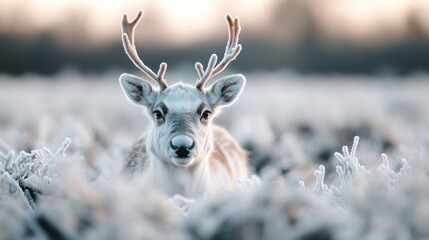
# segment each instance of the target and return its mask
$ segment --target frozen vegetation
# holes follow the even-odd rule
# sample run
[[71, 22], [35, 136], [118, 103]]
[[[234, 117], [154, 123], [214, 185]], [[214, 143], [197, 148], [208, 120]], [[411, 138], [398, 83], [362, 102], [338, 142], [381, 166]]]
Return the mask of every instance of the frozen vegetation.
[[[426, 75], [417, 75], [402, 79], [372, 78], [343, 76], [301, 76], [286, 72], [247, 74], [248, 83], [241, 98], [218, 118], [217, 123], [226, 127], [250, 153], [252, 177], [242, 182], [237, 190], [226, 197], [202, 200], [188, 199], [181, 196], [167, 196], [150, 185], [143, 176], [129, 177], [122, 174], [123, 160], [132, 144], [151, 123], [137, 108], [126, 101], [118, 84], [118, 72], [99, 77], [65, 73], [51, 79], [28, 75], [17, 78], [0, 75], [0, 239], [345, 239], [429, 239], [429, 199], [427, 154], [429, 149], [429, 83]], [[171, 76], [180, 76], [179, 80], [194, 79], [185, 72], [178, 71]]]

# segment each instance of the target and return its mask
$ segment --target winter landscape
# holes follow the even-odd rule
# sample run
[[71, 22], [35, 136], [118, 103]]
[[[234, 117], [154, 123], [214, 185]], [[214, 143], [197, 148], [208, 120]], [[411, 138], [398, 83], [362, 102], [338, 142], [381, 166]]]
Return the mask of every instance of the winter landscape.
[[[428, 239], [429, 199], [427, 154], [429, 141], [429, 104], [427, 75], [421, 74], [404, 77], [379, 76], [375, 77], [337, 75], [302, 75], [288, 71], [244, 73], [248, 82], [240, 99], [231, 108], [226, 108], [216, 121], [230, 132], [250, 154], [252, 176], [241, 183], [238, 189], [226, 197], [202, 200], [188, 199], [181, 196], [168, 196], [147, 183], [143, 176], [128, 177], [122, 173], [123, 162], [133, 142], [152, 124], [143, 111], [126, 100], [118, 83], [119, 71], [101, 75], [83, 75], [70, 70], [51, 77], [43, 77], [28, 74], [18, 77], [1, 75], [0, 116], [0, 230], [2, 239]], [[191, 83], [195, 77], [193, 72], [171, 71], [166, 77]]]
[[[333, 240], [418, 240], [429, 239], [429, 31], [429, 0], [182, 0], [129, 0], [125, 1], [47, 0], [1, 0], [0, 9], [0, 240], [49, 239], [75, 240], [79, 239], [230, 240], [240, 239]], [[156, 124], [166, 123], [166, 119], [187, 130], [185, 120], [193, 119], [205, 135], [210, 118], [203, 116], [212, 105], [229, 103], [244, 81], [242, 77], [232, 78], [210, 92], [205, 105], [201, 102], [205, 81], [211, 77], [210, 68], [216, 76], [206, 83], [207, 88], [218, 79], [233, 74], [243, 74], [247, 80], [242, 94], [232, 106], [223, 109], [213, 122], [227, 129], [249, 155], [249, 176], [239, 181], [237, 188], [227, 188], [222, 194], [199, 198], [192, 195], [167, 194], [142, 172], [131, 175], [124, 168], [134, 142]], [[198, 114], [185, 112], [176, 123], [161, 106], [161, 117], [154, 111], [155, 124], [143, 108], [130, 103], [121, 88], [119, 78], [124, 72], [156, 81], [161, 89], [165, 88], [164, 73], [169, 85], [179, 82], [196, 84], [197, 88], [186, 88], [199, 103]], [[173, 161], [194, 161], [202, 152], [190, 156], [191, 150], [208, 149], [195, 147], [195, 138], [182, 134], [186, 146], [173, 145], [173, 136], [166, 145], [176, 154], [167, 156], [187, 174], [188, 169]], [[126, 82], [130, 99], [149, 101], [135, 92], [149, 92], [152, 88], [130, 77]], [[181, 177], [170, 169], [168, 181], [155, 171], [156, 180], [164, 184], [174, 183], [173, 189], [184, 189]], [[177, 107], [184, 102], [196, 109], [189, 96], [180, 91], [167, 103]], [[225, 151], [243, 157], [236, 144], [229, 144]], [[207, 181], [197, 181], [189, 188], [196, 193]], [[235, 164], [238, 173], [243, 173], [244, 164]], [[220, 64], [215, 63], [213, 52], [218, 55]], [[207, 144], [206, 138], [200, 137], [198, 143]], [[171, 136], [175, 129], [165, 129]], [[219, 177], [219, 182], [229, 182]]]

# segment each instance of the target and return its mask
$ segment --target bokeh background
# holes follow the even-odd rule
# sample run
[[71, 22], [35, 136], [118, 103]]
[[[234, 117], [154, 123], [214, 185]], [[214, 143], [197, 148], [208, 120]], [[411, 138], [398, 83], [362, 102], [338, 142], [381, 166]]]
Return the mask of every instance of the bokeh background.
[[429, 2], [424, 0], [230, 0], [186, 0], [182, 1], [162, 0], [151, 1], [75, 0], [54, 1], [50, 0], [2, 0], [0, 8], [0, 72], [16, 75], [28, 73], [51, 75], [70, 68], [86, 73], [102, 73], [113, 70], [133, 70], [123, 51], [121, 43], [119, 22], [124, 12], [133, 18], [139, 9], [145, 10], [145, 15], [136, 32], [138, 48], [149, 67], [157, 67], [161, 61], [166, 61], [171, 69], [190, 65], [197, 61], [206, 62], [211, 52], [221, 54], [227, 37], [227, 32], [224, 18], [225, 12], [240, 17], [242, 28], [241, 41], [245, 49], [233, 66], [242, 71], [289, 69], [303, 74], [334, 73], [381, 75], [402, 75], [429, 70]]

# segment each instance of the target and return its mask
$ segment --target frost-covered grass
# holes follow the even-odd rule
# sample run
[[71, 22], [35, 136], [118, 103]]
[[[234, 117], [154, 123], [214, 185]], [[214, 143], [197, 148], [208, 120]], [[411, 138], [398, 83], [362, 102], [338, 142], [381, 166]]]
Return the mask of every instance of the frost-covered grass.
[[[24, 76], [19, 79], [0, 75], [0, 239], [287, 239], [429, 239], [429, 199], [427, 154], [429, 147], [429, 84], [424, 75], [399, 80], [373, 79], [343, 76], [301, 76], [285, 72], [273, 73], [256, 73], [248, 75], [248, 83], [239, 101], [225, 110], [217, 122], [227, 128], [251, 154], [253, 177], [241, 183], [237, 191], [227, 197], [203, 200], [186, 199], [180, 196], [167, 196], [150, 186], [143, 176], [130, 178], [121, 174], [122, 161], [133, 142], [151, 124], [138, 109], [127, 102], [119, 86], [116, 73], [100, 77], [65, 74], [48, 80], [34, 76]], [[185, 79], [189, 76], [180, 72], [170, 74]]]

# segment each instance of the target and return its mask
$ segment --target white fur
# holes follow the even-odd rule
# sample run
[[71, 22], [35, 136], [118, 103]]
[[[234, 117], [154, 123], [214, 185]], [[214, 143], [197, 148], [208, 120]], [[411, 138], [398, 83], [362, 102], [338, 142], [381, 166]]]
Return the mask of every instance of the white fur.
[[[224, 78], [216, 82], [207, 90], [203, 92], [190, 85], [179, 83], [171, 86], [162, 91], [152, 88], [148, 82], [131, 75], [123, 74], [120, 79], [121, 86], [129, 100], [135, 104], [146, 107], [155, 124], [146, 137], [146, 141], [139, 141], [148, 156], [143, 158], [148, 160], [144, 165], [144, 170], [159, 187], [171, 195], [180, 194], [189, 197], [200, 197], [212, 195], [221, 192], [228, 192], [233, 190], [238, 182], [239, 178], [247, 177], [247, 158], [243, 151], [231, 136], [227, 132], [212, 124], [212, 120], [219, 108], [223, 106], [228, 106], [236, 100], [245, 84], [245, 78], [241, 75], [235, 75]], [[193, 151], [188, 152], [193, 155], [186, 159], [186, 165], [178, 165], [174, 159], [176, 152], [171, 146], [171, 139], [178, 136], [186, 136], [186, 139], [192, 138], [195, 145]], [[202, 115], [206, 110], [211, 112], [207, 120], [203, 119]], [[157, 119], [156, 111], [160, 112], [163, 116], [162, 120]], [[129, 159], [136, 160], [136, 155], [131, 155]], [[213, 127], [216, 132], [215, 137]]]

